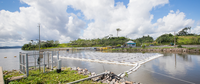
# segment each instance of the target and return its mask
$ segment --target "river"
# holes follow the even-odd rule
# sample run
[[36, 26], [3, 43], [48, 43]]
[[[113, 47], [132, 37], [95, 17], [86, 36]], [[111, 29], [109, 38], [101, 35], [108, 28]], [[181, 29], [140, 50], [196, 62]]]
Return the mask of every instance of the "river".
[[[199, 78], [200, 76], [200, 72], [199, 74], [200, 68], [200, 55], [198, 54], [185, 54], [165, 53], [161, 53], [165, 55], [163, 56], [155, 59], [148, 62], [144, 64], [136, 71], [126, 77], [125, 78], [131, 81], [142, 82], [140, 83], [147, 84], [187, 84], [194, 83], [199, 84], [200, 82]], [[132, 66], [119, 65], [113, 64], [109, 64], [92, 62], [76, 60], [66, 59], [62, 58], [62, 66], [76, 67], [87, 68], [89, 71], [99, 73], [103, 72], [104, 70], [108, 70], [118, 74], [132, 68]], [[0, 49], [0, 64], [3, 68], [3, 70], [6, 70], [19, 69], [19, 56], [18, 58], [19, 52], [26, 52], [19, 49]], [[13, 57], [16, 56], [18, 57]], [[8, 58], [3, 58], [6, 57]]]

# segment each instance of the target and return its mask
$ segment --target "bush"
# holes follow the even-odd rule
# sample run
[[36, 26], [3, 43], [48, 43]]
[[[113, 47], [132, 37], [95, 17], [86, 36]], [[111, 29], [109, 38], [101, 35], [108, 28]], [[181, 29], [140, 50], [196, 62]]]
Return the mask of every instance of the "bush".
[[146, 46], [144, 45], [142, 45], [143, 50]]
[[136, 43], [136, 47], [140, 47], [141, 45], [141, 43]]
[[122, 52], [124, 49], [124, 47], [122, 47]]
[[121, 44], [118, 44], [117, 47], [121, 47]]
[[182, 45], [179, 44], [177, 47], [180, 48], [182, 48]]

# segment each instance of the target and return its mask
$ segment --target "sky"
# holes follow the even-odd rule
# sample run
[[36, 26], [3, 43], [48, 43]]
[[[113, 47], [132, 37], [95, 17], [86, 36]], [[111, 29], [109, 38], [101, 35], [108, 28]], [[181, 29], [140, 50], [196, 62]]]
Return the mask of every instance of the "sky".
[[0, 0], [0, 46], [21, 46], [26, 43], [28, 43], [32, 40], [36, 41], [39, 37], [39, 30], [38, 26], [40, 23], [40, 34], [41, 40], [59, 40], [60, 43], [68, 43], [69, 41], [79, 39], [77, 38], [85, 39], [102, 38], [109, 35], [117, 36], [116, 28], [120, 28], [121, 30], [118, 35], [121, 36], [126, 36], [131, 39], [135, 39], [144, 36], [150, 35], [155, 39], [162, 34], [178, 32], [185, 27], [191, 27], [191, 33], [200, 34], [200, 10], [199, 12], [200, 5], [197, 4], [200, 3], [200, 0]]

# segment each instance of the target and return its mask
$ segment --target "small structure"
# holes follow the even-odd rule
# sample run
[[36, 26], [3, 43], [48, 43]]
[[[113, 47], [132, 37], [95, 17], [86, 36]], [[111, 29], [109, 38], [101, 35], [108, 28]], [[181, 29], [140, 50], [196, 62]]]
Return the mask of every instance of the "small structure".
[[136, 47], [136, 43], [132, 41], [127, 41], [129, 42], [125, 42], [127, 43], [127, 47]]

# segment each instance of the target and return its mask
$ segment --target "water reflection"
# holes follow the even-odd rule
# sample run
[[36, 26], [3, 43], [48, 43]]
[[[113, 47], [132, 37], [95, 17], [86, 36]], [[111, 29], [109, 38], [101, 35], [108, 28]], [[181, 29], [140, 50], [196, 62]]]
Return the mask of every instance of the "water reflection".
[[[164, 56], [156, 59], [144, 64], [144, 65], [134, 73], [130, 75], [129, 80], [138, 81], [143, 81], [143, 83], [152, 84], [161, 84], [159, 83], [166, 84], [177, 84], [182, 83], [180, 84], [195, 83], [200, 83], [200, 81], [198, 78], [200, 75], [199, 71], [197, 70], [200, 70], [200, 66], [199, 64], [200, 60], [200, 56], [198, 55], [182, 54], [164, 53]], [[141, 75], [142, 73], [142, 77]]]

